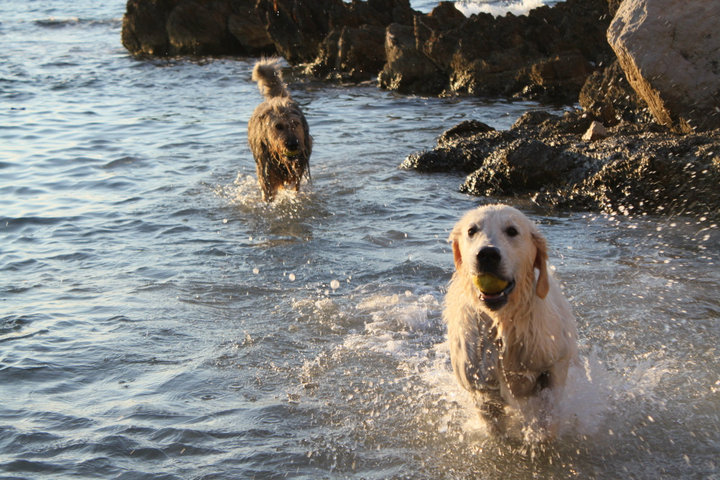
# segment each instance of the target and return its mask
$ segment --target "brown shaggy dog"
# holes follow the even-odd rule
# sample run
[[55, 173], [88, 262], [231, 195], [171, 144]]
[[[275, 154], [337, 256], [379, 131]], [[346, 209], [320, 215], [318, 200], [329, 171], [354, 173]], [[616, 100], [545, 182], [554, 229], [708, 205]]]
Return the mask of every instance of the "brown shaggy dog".
[[291, 188], [298, 192], [303, 175], [309, 176], [309, 159], [312, 148], [312, 141], [307, 122], [298, 104], [292, 100], [282, 79], [277, 58], [260, 60], [255, 66], [252, 75], [265, 99], [255, 110], [248, 123], [248, 140], [256, 162], [258, 179], [264, 200], [271, 201], [279, 189]]

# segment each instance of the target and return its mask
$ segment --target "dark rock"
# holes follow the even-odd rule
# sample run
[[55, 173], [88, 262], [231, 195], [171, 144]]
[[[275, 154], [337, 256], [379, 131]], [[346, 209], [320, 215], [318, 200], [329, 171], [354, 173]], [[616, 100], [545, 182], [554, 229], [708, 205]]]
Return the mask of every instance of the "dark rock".
[[165, 56], [172, 55], [166, 29], [167, 18], [171, 10], [178, 4], [180, 0], [160, 0], [153, 2], [142, 0], [129, 0], [126, 5], [126, 12], [123, 18], [123, 24], [121, 38], [123, 44], [131, 53], [136, 55]]
[[530, 110], [521, 115], [514, 123], [510, 129], [514, 130], [532, 128], [536, 128], [549, 120], [555, 122], [559, 118], [555, 115], [545, 110]]
[[621, 123], [607, 130], [609, 137], [585, 142], [581, 136], [594, 120], [582, 111], [570, 111], [559, 117], [542, 111], [527, 112], [507, 131], [477, 131], [466, 121], [443, 134], [436, 148], [409, 156], [402, 164], [402, 168], [413, 168], [426, 172], [436, 171], [462, 173], [472, 172], [459, 189], [465, 193], [483, 196], [524, 196], [543, 206], [579, 210], [592, 210], [626, 214], [681, 214], [720, 217], [720, 130], [684, 135], [673, 134], [668, 128], [653, 124]]
[[[497, 18], [487, 14], [474, 15], [464, 21], [444, 11], [435, 18], [428, 16], [415, 17], [414, 29], [416, 50], [432, 62], [447, 79], [448, 91], [482, 96], [517, 95], [544, 100], [575, 101], [582, 85], [593, 69], [592, 65], [610, 57], [612, 53], [605, 40], [605, 32], [610, 20], [606, 0], [568, 0], [551, 7], [543, 7], [533, 10], [526, 16], [507, 15]], [[394, 84], [385, 82], [383, 78], [393, 78], [393, 65], [386, 65], [384, 76], [380, 78], [380, 86], [393, 89]], [[402, 42], [398, 47], [412, 49], [412, 42]]]
[[256, 7], [264, 21], [265, 27], [275, 46], [277, 53], [293, 64], [312, 61], [316, 57], [319, 45], [329, 32], [331, 20], [337, 12], [343, 12], [343, 0], [320, 0], [309, 2], [298, 0], [258, 0]]
[[474, 120], [470, 120], [468, 121], [464, 121], [444, 132], [438, 139], [438, 145], [446, 144], [455, 139], [465, 137], [476, 135], [476, 134], [490, 132], [495, 130], [494, 128], [480, 121]]
[[445, 88], [445, 76], [430, 59], [417, 50], [413, 27], [399, 24], [392, 24], [387, 28], [385, 42], [386, 63], [378, 78], [380, 84], [386, 88], [404, 93], [437, 94]]
[[340, 30], [332, 30], [321, 44], [317, 58], [305, 70], [313, 75], [322, 78], [356, 81], [368, 80], [376, 76], [385, 63], [385, 28], [380, 26], [366, 24], [359, 27], [344, 27]]
[[270, 53], [268, 37], [257, 13], [254, 0], [218, 0], [211, 2], [204, 2], [193, 0], [128, 0], [124, 17], [121, 38], [123, 45], [134, 55], [164, 56], [187, 55], [239, 55]]
[[617, 60], [613, 60], [606, 68], [597, 70], [588, 77], [579, 94], [579, 104], [590, 114], [609, 126], [617, 125], [621, 121], [646, 123], [652, 120], [645, 103], [636, 93], [628, 82]]
[[412, 169], [424, 172], [454, 172], [469, 173], [481, 168], [490, 154], [499, 148], [508, 144], [517, 138], [512, 132], [497, 131], [493, 129], [487, 130], [483, 126], [488, 127], [481, 122], [472, 123], [465, 122], [447, 131], [441, 136], [435, 149], [416, 153], [409, 156], [404, 160], [400, 167], [404, 169]]
[[242, 47], [244, 51], [251, 52], [258, 55], [262, 54], [269, 55], [275, 53], [275, 46], [264, 24], [258, 11], [252, 5], [236, 4], [228, 19], [228, 30]]
[[[381, 0], [355, 1], [349, 5], [342, 0], [220, 0], [207, 1], [192, 0], [128, 0], [123, 22], [122, 43], [132, 54], [161, 56], [184, 55], [237, 55], [280, 54], [293, 64], [312, 62], [318, 55], [321, 45], [327, 42], [331, 32], [335, 32], [335, 39], [343, 42], [343, 46], [334, 51], [342, 56], [332, 61], [329, 67], [353, 70], [372, 69], [375, 76], [384, 63], [384, 29], [392, 23], [412, 24], [415, 13], [410, 7], [408, 0]], [[366, 44], [371, 33], [373, 42], [377, 47], [368, 64]]]
[[511, 131], [515, 132], [520, 135], [550, 140], [554, 137], [562, 137], [566, 135], [575, 134], [580, 135], [587, 131], [594, 119], [581, 110], [574, 109], [563, 113], [563, 115], [558, 116], [542, 110], [525, 112], [511, 127]]
[[227, 19], [230, 13], [229, 5], [224, 5], [220, 8], [209, 9], [196, 1], [185, 1], [178, 4], [169, 14], [166, 23], [166, 28], [169, 42], [173, 51], [180, 53], [190, 53], [194, 55], [209, 55], [218, 54], [229, 51], [238, 51], [237, 39], [227, 29]]
[[606, 144], [602, 150], [608, 157], [600, 170], [590, 175], [582, 181], [557, 190], [538, 194], [535, 199], [540, 204], [562, 208], [599, 210], [610, 213], [635, 214], [699, 215], [714, 218], [720, 217], [720, 165], [720, 130], [678, 137], [668, 133], [641, 133], [634, 136], [617, 137]]
[[486, 159], [481, 168], [471, 174], [460, 188], [461, 192], [482, 196], [498, 196], [522, 194], [561, 184], [565, 176], [576, 167], [578, 161], [577, 157], [537, 140], [521, 138], [512, 142], [506, 147], [495, 151]]
[[529, 84], [535, 87], [540, 92], [538, 96], [568, 103], [575, 102], [578, 93], [593, 70], [591, 62], [578, 51], [574, 51], [555, 55], [551, 58], [543, 59], [533, 64], [529, 71]]

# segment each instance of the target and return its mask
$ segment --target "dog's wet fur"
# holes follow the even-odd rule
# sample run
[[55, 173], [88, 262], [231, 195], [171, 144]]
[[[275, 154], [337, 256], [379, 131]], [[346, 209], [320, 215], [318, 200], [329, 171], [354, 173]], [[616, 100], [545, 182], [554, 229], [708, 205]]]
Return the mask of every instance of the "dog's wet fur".
[[309, 133], [308, 124], [298, 104], [292, 99], [282, 78], [278, 58], [261, 59], [253, 68], [252, 79], [256, 81], [265, 100], [256, 107], [248, 123], [248, 141], [256, 163], [258, 180], [264, 201], [272, 201], [280, 189], [292, 189], [298, 192], [303, 177], [310, 177], [309, 168], [309, 160], [312, 149], [312, 138]]
[[[506, 407], [513, 407], [526, 419], [539, 426], [541, 438], [553, 438], [557, 431], [557, 423], [553, 417], [553, 409], [562, 397], [569, 366], [577, 361], [576, 324], [571, 308], [549, 271], [546, 241], [533, 222], [517, 209], [502, 205], [493, 205], [478, 208], [467, 213], [456, 224], [450, 236], [454, 255], [455, 271], [447, 291], [443, 316], [447, 324], [452, 366], [459, 383], [474, 395], [481, 415], [493, 434], [506, 434]], [[473, 281], [476, 276], [490, 274], [501, 279], [506, 287], [501, 292], [483, 293]]]

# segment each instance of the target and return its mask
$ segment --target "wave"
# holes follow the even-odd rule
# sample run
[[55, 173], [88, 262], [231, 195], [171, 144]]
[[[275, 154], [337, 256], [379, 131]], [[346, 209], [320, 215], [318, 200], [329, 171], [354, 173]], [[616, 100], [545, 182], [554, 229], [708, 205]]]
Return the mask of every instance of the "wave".
[[480, 13], [488, 13], [494, 16], [503, 16], [509, 13], [516, 15], [524, 15], [533, 9], [544, 6], [551, 6], [561, 1], [556, 0], [460, 0], [456, 2], [456, 6], [461, 12], [467, 16]]
[[48, 17], [50, 18], [35, 20], [33, 23], [37, 26], [47, 28], [61, 28], [77, 26], [111, 26], [115, 27], [121, 25], [122, 20], [118, 18], [106, 19], [93, 19], [74, 17], [62, 18]]

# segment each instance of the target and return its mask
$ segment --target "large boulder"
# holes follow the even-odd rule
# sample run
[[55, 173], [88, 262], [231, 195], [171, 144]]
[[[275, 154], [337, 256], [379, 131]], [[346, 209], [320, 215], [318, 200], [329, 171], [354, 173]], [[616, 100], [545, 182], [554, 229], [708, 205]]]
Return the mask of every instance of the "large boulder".
[[658, 122], [682, 133], [720, 127], [720, 1], [654, 0], [625, 0], [619, 8], [607, 32], [608, 41], [615, 52], [628, 80], [634, 89], [645, 102]]

